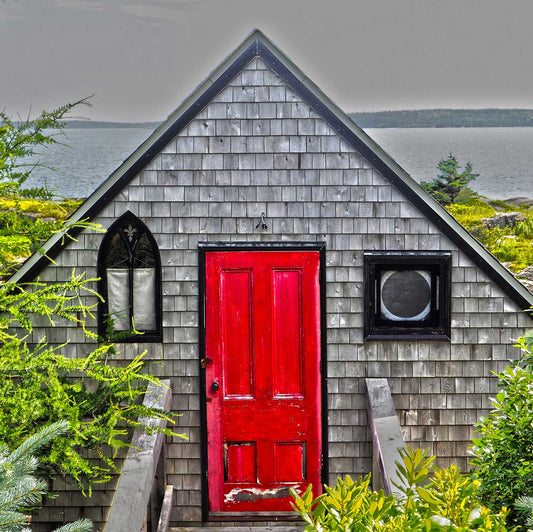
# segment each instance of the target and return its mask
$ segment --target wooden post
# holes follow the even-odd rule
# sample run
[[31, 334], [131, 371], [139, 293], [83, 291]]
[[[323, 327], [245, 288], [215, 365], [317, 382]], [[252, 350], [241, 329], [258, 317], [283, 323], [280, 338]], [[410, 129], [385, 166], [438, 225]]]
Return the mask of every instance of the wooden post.
[[374, 476], [376, 473], [375, 469], [379, 470], [382, 487], [387, 495], [391, 494], [398, 495], [398, 490], [393, 483], [400, 483], [397, 473], [396, 462], [401, 460], [399, 449], [405, 446], [399, 421], [396, 413], [387, 379], [381, 378], [366, 378], [368, 405], [368, 414], [374, 447], [374, 459], [378, 466], [374, 468]]
[[[140, 429], [136, 429], [133, 436], [108, 516], [104, 532], [134, 532], [143, 528], [153, 483], [164, 439], [164, 435], [159, 432], [155, 432], [149, 435]], [[170, 380], [165, 380], [160, 388], [150, 384], [144, 399], [145, 405], [166, 410], [170, 409], [171, 399]], [[143, 419], [144, 423], [161, 428], [166, 427], [166, 420]]]

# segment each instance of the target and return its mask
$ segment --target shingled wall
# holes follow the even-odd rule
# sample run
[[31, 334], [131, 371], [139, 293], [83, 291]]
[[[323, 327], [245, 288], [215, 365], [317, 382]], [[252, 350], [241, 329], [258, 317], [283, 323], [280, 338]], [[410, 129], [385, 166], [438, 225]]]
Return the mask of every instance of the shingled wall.
[[[173, 409], [183, 414], [177, 423], [189, 437], [189, 441], [169, 441], [166, 463], [168, 479], [177, 489], [172, 523], [201, 522], [200, 408], [198, 303], [198, 241], [299, 241], [326, 242], [327, 318], [328, 424], [330, 484], [340, 475], [358, 476], [372, 470], [372, 451], [365, 404], [364, 377], [388, 377], [406, 441], [435, 453], [441, 466], [454, 462], [465, 470], [473, 423], [485, 413], [496, 384], [490, 373], [504, 368], [507, 360], [516, 356], [511, 340], [521, 335], [531, 322], [521, 309], [338, 134], [259, 58], [255, 58], [94, 219], [105, 228], [129, 209], [151, 229], [161, 252], [163, 288], [163, 344], [128, 344], [119, 346], [120, 356], [129, 359], [146, 349], [152, 373], [173, 379]], [[452, 250], [452, 341], [363, 341], [363, 252], [370, 250]], [[88, 277], [96, 277], [97, 254], [103, 234], [82, 232], [41, 275], [41, 279], [58, 282], [69, 278], [72, 267], [87, 271]], [[67, 490], [41, 513], [42, 522], [76, 517], [78, 503], [100, 530], [112, 495], [112, 486], [96, 488], [92, 500]], [[52, 343], [72, 342], [64, 349], [74, 357], [94, 348], [78, 328], [66, 323], [53, 329], [36, 328], [35, 335], [46, 335]], [[256, 228], [261, 213], [265, 211], [269, 229], [265, 233]], [[56, 488], [66, 490], [66, 485], [58, 482]]]

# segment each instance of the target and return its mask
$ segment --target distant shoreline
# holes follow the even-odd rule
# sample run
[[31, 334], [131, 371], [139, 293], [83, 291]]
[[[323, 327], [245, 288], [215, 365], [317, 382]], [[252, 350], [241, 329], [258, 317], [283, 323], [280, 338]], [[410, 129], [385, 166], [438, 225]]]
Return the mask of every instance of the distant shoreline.
[[[533, 127], [533, 109], [423, 109], [419, 110], [407, 110], [366, 112], [348, 113], [360, 128], [433, 128], [502, 127]], [[70, 129], [121, 128], [134, 128], [155, 129], [163, 122], [123, 122], [83, 120], [70, 122], [66, 127]]]
[[350, 117], [362, 128], [458, 128], [479, 127], [483, 128], [492, 127], [533, 127], [533, 109], [423, 109], [421, 110], [408, 110], [350, 113]]
[[137, 128], [144, 129], [155, 129], [163, 122], [123, 122], [101, 121], [84, 120], [80, 121], [67, 122], [66, 129], [113, 129], [115, 128], [120, 129], [133, 129]]

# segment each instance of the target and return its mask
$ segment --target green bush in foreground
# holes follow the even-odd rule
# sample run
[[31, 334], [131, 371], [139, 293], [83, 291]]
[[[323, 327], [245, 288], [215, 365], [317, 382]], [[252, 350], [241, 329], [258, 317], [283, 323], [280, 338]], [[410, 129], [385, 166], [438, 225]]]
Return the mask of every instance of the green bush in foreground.
[[[519, 339], [516, 345], [521, 349], [521, 357], [498, 375], [500, 391], [492, 401], [492, 409], [488, 416], [481, 419], [476, 428], [479, 438], [475, 439], [471, 449], [475, 456], [472, 463], [476, 468], [475, 472], [481, 483], [480, 495], [484, 503], [494, 509], [503, 506], [514, 508], [521, 497], [533, 497], [533, 331], [529, 331], [523, 338]], [[511, 523], [525, 526], [527, 519], [524, 513], [513, 509], [509, 517]]]
[[389, 532], [452, 531], [507, 532], [506, 523], [507, 510], [503, 508], [495, 514], [481, 504], [478, 494], [479, 481], [461, 473], [454, 465], [446, 469], [440, 469], [431, 465], [435, 457], [427, 457], [427, 451], [407, 449], [400, 451], [404, 463], [398, 464], [398, 473], [402, 483], [397, 486], [401, 493], [399, 497], [385, 496], [383, 491], [373, 492], [370, 488], [371, 474], [354, 482], [348, 475], [345, 479], [339, 479], [334, 487], [325, 487], [326, 492], [313, 500], [311, 485], [301, 497], [292, 490], [294, 501], [293, 507], [306, 523], [305, 532]]
[[[146, 419], [153, 418], [174, 422], [174, 415], [160, 409], [144, 406], [142, 402], [148, 383], [160, 384], [159, 380], [145, 373], [142, 354], [127, 362], [116, 360], [114, 347], [105, 341], [98, 347], [99, 338], [85, 327], [85, 319], [94, 318], [93, 307], [86, 304], [88, 297], [99, 297], [91, 288], [96, 282], [74, 272], [68, 282], [55, 284], [33, 283], [23, 285], [10, 282], [0, 283], [0, 441], [12, 451], [24, 440], [57, 421], [68, 421], [68, 430], [37, 451], [41, 473], [60, 474], [72, 477], [82, 489], [90, 490], [92, 483], [109, 481], [111, 471], [116, 470], [115, 458], [118, 451], [127, 445], [128, 433], [138, 427], [148, 432], [155, 430]], [[86, 102], [82, 100], [50, 112], [43, 111], [37, 118], [16, 122], [0, 111], [0, 275], [5, 276], [18, 258], [41, 248], [41, 242], [58, 231], [67, 239], [68, 222], [61, 221], [77, 204], [71, 200], [54, 203], [54, 194], [45, 189], [25, 188], [26, 181], [38, 163], [27, 166], [27, 157], [39, 155], [41, 149], [55, 145], [66, 124], [63, 120], [75, 106]], [[83, 357], [71, 358], [65, 354], [65, 345], [49, 346], [46, 338], [37, 334], [38, 326], [50, 331], [59, 323], [71, 325], [69, 337], [80, 339], [84, 332], [91, 340]], [[69, 226], [79, 229], [91, 228], [92, 224], [81, 221]], [[179, 436], [168, 427], [160, 431], [169, 436]], [[32, 344], [25, 338], [33, 333]]]
[[[28, 438], [18, 447], [14, 451], [10, 452], [5, 444], [0, 444], [0, 532], [29, 532], [30, 530], [27, 526], [32, 518], [27, 514], [29, 510], [39, 504], [41, 497], [47, 493], [47, 487], [45, 482], [35, 477], [38, 461], [34, 456], [37, 451], [48, 444], [54, 439], [65, 433], [68, 427], [68, 423], [64, 421], [44, 427], [32, 436]], [[89, 520], [83, 519], [55, 530], [55, 532], [92, 532], [92, 524]]]

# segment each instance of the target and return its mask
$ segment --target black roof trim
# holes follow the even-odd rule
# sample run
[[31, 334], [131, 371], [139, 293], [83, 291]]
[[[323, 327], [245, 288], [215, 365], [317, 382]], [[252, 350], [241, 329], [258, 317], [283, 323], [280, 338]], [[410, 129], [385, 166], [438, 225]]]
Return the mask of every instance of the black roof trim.
[[[92, 220], [134, 176], [144, 169], [169, 141], [176, 135], [257, 55], [296, 92], [399, 191], [432, 222], [460, 249], [491, 278], [524, 310], [533, 306], [533, 296], [508, 270], [450, 215], [431, 198], [396, 162], [323, 93], [320, 89], [271, 42], [258, 30], [254, 30], [208, 77], [130, 157], [104, 181], [68, 221]], [[32, 255], [11, 279], [17, 282], [27, 282], [36, 277], [49, 262], [45, 256]], [[55, 258], [69, 240], [57, 234], [44, 245], [48, 257]], [[68, 233], [75, 237], [82, 230], [74, 228]]]

